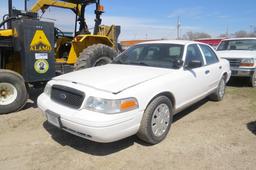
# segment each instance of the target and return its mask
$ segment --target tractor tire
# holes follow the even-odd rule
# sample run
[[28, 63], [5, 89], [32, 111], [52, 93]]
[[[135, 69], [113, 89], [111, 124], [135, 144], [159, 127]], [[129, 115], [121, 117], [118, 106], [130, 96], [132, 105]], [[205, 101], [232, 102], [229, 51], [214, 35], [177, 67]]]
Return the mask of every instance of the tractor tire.
[[6, 70], [0, 69], [0, 114], [4, 114], [14, 112], [20, 110], [26, 103], [28, 96], [27, 90], [25, 85], [23, 77], [17, 73], [9, 70]]
[[94, 67], [111, 63], [113, 59], [117, 54], [117, 53], [115, 50], [108, 46], [103, 44], [97, 44], [90, 46], [83, 50], [80, 54], [80, 56], [77, 61], [75, 65], [75, 70], [79, 70], [87, 68]]

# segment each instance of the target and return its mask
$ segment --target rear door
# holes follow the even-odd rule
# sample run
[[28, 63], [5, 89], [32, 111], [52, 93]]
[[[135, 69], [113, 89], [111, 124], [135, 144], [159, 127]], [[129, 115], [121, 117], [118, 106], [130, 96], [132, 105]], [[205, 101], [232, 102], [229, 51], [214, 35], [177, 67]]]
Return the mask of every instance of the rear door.
[[205, 66], [207, 69], [206, 73], [207, 71], [206, 77], [207, 75], [207, 80], [209, 83], [207, 89], [207, 91], [211, 91], [217, 88], [221, 77], [222, 69], [223, 69], [218, 58], [216, 54], [208, 45], [200, 44], [199, 45], [199, 46], [201, 50], [206, 61], [206, 66]]

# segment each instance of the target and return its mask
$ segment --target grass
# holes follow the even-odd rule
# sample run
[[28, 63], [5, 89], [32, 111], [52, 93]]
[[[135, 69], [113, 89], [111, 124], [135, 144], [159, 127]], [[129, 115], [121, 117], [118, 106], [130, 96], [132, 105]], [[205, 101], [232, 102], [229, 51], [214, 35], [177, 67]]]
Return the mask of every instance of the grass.
[[235, 95], [235, 97], [239, 97], [244, 98], [250, 99], [249, 100], [251, 104], [251, 108], [256, 114], [256, 88], [248, 87], [236, 87], [228, 86], [226, 92], [230, 94]]

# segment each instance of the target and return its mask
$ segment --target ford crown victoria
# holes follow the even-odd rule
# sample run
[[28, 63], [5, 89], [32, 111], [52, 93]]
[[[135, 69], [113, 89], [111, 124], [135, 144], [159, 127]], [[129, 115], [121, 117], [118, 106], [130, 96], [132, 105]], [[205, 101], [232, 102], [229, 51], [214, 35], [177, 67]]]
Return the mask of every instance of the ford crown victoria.
[[151, 144], [157, 144], [165, 138], [170, 128], [173, 119], [173, 115], [177, 113], [196, 102], [208, 96], [213, 100], [218, 101], [223, 99], [225, 92], [225, 85], [230, 77], [231, 71], [227, 60], [218, 58], [213, 49], [209, 46], [203, 43], [188, 41], [156, 41], [139, 44], [131, 47], [115, 58], [114, 63], [106, 65], [74, 72], [54, 78], [46, 85], [44, 93], [39, 96], [38, 101], [38, 105], [45, 115], [49, 123], [63, 130], [86, 139], [99, 142], [111, 142], [119, 140], [135, 134], [141, 139]]

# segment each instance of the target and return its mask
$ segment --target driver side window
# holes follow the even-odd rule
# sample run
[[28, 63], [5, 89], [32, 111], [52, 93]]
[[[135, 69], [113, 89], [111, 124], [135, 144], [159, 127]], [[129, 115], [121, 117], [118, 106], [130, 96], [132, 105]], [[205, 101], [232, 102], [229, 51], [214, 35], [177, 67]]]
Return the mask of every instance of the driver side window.
[[[196, 67], [200, 67], [203, 66], [204, 62], [202, 55], [197, 45], [196, 44], [192, 44], [188, 46], [187, 49], [186, 56], [185, 65], [189, 66], [190, 64], [190, 63], [194, 62], [198, 62], [198, 65], [200, 65]], [[201, 62], [201, 66], [200, 64]]]

